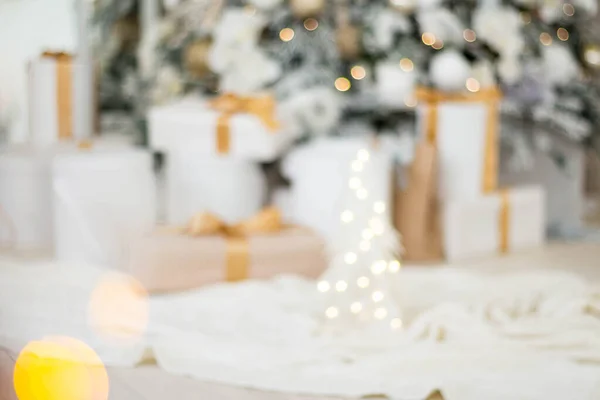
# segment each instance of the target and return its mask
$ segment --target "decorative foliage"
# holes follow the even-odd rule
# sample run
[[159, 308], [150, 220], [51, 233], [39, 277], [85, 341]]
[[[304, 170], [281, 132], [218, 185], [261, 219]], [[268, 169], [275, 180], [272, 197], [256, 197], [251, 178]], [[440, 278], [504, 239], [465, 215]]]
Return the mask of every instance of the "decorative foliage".
[[[166, 101], [192, 91], [210, 95], [220, 90], [248, 94], [267, 90], [275, 93], [280, 103], [302, 105], [316, 93], [338, 92], [339, 96], [324, 96], [329, 102], [325, 108], [322, 100], [303, 114], [293, 105], [295, 118], [305, 135], [334, 132], [334, 116], [365, 121], [375, 132], [384, 129], [404, 129], [411, 124], [405, 117], [417, 104], [411, 94], [416, 85], [428, 85], [443, 90], [475, 92], [488, 86], [499, 85], [505, 94], [510, 117], [525, 117], [554, 126], [568, 138], [587, 144], [599, 141], [591, 137], [600, 133], [599, 92], [588, 76], [600, 73], [600, 33], [594, 38], [594, 25], [584, 27], [583, 22], [597, 12], [596, 0], [506, 0], [502, 1], [448, 0], [288, 0], [164, 0], [158, 47], [158, 64], [152, 80], [134, 90], [136, 68], [135, 51], [124, 45], [123, 29], [105, 28], [117, 24], [127, 26], [130, 17], [137, 9], [137, 0], [97, 0], [96, 26], [103, 27], [98, 52], [102, 67], [102, 105], [128, 108], [141, 97], [132, 95], [143, 88], [145, 101]], [[299, 123], [318, 109], [323, 111], [322, 117]], [[391, 87], [398, 95], [397, 99], [391, 98]]]

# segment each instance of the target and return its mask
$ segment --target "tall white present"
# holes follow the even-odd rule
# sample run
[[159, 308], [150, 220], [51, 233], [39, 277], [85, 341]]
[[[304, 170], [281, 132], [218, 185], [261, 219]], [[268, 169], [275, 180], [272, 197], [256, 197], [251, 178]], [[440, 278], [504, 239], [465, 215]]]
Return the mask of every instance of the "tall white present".
[[452, 201], [476, 198], [485, 193], [490, 193], [497, 188], [498, 162], [498, 102], [501, 96], [500, 92], [495, 88], [483, 89], [476, 93], [445, 93], [422, 88], [417, 91], [419, 101], [418, 118], [420, 129], [428, 141], [436, 146], [438, 154], [439, 178], [438, 196], [444, 201]]
[[32, 144], [45, 146], [61, 140], [76, 138], [81, 139], [88, 138], [92, 132], [92, 108], [91, 99], [88, 95], [86, 83], [89, 78], [89, 66], [74, 61], [74, 57], [65, 53], [53, 53], [47, 52], [37, 59], [32, 61], [29, 66], [29, 119], [31, 139]]
[[260, 210], [264, 203], [266, 194], [266, 179], [259, 165], [255, 163], [241, 159], [234, 159], [199, 155], [195, 146], [174, 148], [168, 155], [165, 178], [166, 221], [171, 224], [186, 224], [190, 218], [200, 212], [210, 212], [216, 214], [228, 223], [235, 223], [242, 219], [250, 217]]
[[82, 262], [105, 267], [120, 267], [126, 260], [129, 243], [154, 227], [156, 218], [156, 189], [152, 166], [152, 156], [145, 151], [132, 149], [91, 149], [87, 151], [56, 155], [53, 167], [53, 186], [55, 229], [55, 247], [57, 259], [68, 261]]
[[[392, 186], [393, 158], [391, 152], [385, 151], [388, 147], [385, 140], [379, 147], [382, 151], [368, 151], [374, 145], [370, 139], [360, 138], [326, 139], [317, 140], [307, 145], [297, 148], [286, 157], [283, 166], [283, 172], [292, 182], [287, 202], [291, 219], [296, 223], [310, 227], [327, 238], [331, 238], [334, 234], [340, 217], [340, 199], [349, 185], [356, 185], [349, 173], [353, 169], [352, 163], [360, 150], [364, 149], [371, 162], [382, 172], [378, 174], [377, 182], [371, 182], [371, 193], [363, 193], [369, 201], [381, 201], [387, 204], [391, 204], [392, 194]], [[391, 213], [387, 209], [384, 217], [391, 220]], [[361, 168], [358, 164], [353, 167]]]
[[168, 154], [175, 149], [187, 147], [196, 151], [198, 155], [211, 156], [226, 156], [233, 158], [256, 161], [272, 161], [291, 145], [295, 138], [293, 134], [285, 130], [279, 120], [277, 113], [277, 107], [273, 98], [269, 96], [251, 97], [239, 97], [235, 95], [225, 95], [210, 101], [190, 98], [170, 105], [154, 107], [148, 114], [150, 147]]
[[447, 202], [444, 206], [444, 248], [446, 257], [450, 261], [500, 254], [532, 248], [542, 245], [545, 240], [546, 213], [545, 208], [545, 192], [541, 186], [535, 185], [501, 190], [496, 193], [469, 200], [453, 201]]
[[2, 247], [20, 250], [50, 250], [52, 246], [52, 204], [50, 171], [51, 159], [51, 154], [26, 147], [5, 148], [0, 154], [0, 240]]

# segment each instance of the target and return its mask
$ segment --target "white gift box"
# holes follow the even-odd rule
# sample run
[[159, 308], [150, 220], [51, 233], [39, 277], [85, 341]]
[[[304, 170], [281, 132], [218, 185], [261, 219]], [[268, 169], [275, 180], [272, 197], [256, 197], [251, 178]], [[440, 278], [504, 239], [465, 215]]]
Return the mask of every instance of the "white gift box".
[[545, 191], [538, 185], [512, 188], [475, 199], [447, 202], [444, 206], [443, 221], [445, 254], [448, 260], [452, 261], [507, 252], [512, 252], [539, 246], [544, 243], [546, 218], [545, 207]]
[[24, 147], [11, 147], [3, 150], [0, 155], [0, 245], [5, 248], [10, 248], [18, 250], [50, 250], [52, 246], [52, 204], [50, 171], [51, 159], [51, 153]]
[[559, 166], [549, 153], [536, 149], [532, 155], [532, 166], [520, 168], [513, 168], [507, 163], [502, 163], [500, 171], [500, 184], [504, 186], [510, 186], [538, 184], [543, 186], [547, 194], [547, 221], [549, 230], [554, 233], [563, 234], [570, 232], [576, 232], [583, 227], [582, 217], [584, 212], [584, 151], [579, 145], [557, 137], [553, 139], [553, 145], [558, 147], [557, 151], [564, 155], [564, 164]]
[[[351, 164], [360, 149], [369, 149], [372, 144], [367, 138], [334, 138], [316, 140], [306, 145], [298, 147], [285, 158], [283, 164], [283, 174], [289, 178], [292, 183], [289, 195], [285, 202], [289, 208], [288, 213], [293, 222], [311, 228], [326, 238], [331, 238], [339, 224], [340, 206], [340, 197], [346, 193], [351, 171]], [[370, 162], [377, 163], [381, 171], [376, 182], [370, 182], [371, 191], [368, 198], [386, 202], [389, 205], [392, 198], [392, 183], [393, 160], [392, 153], [387, 151], [373, 153]], [[389, 148], [386, 140], [382, 140], [381, 149]], [[388, 211], [387, 218], [391, 218]]]
[[[198, 99], [188, 98], [174, 104], [155, 107], [151, 109], [148, 116], [149, 126], [149, 141], [152, 148], [158, 151], [169, 152], [176, 148], [187, 147], [192, 148], [200, 155], [217, 155], [217, 123], [221, 113], [210, 108], [208, 102]], [[229, 123], [230, 149], [226, 155], [230, 157], [256, 161], [271, 161], [275, 159], [291, 145], [295, 138], [293, 134], [284, 129], [270, 130], [257, 116], [246, 113], [239, 113], [231, 116]]]
[[264, 204], [267, 187], [266, 178], [258, 164], [246, 160], [206, 156], [199, 155], [195, 147], [174, 149], [168, 153], [166, 159], [165, 184], [166, 219], [168, 223], [180, 225], [188, 222], [191, 217], [200, 212], [210, 212], [216, 214], [228, 223], [234, 223], [251, 216], [260, 210]]
[[438, 151], [439, 181], [438, 195], [442, 201], [453, 201], [474, 199], [485, 193], [496, 189], [497, 181], [498, 146], [497, 135], [498, 129], [497, 104], [500, 94], [494, 89], [483, 90], [476, 94], [465, 94], [447, 95], [421, 89], [417, 93], [420, 103], [417, 114], [419, 130], [430, 141], [435, 143]]
[[91, 136], [92, 105], [86, 95], [85, 87], [89, 66], [75, 62], [66, 55], [61, 56], [43, 56], [32, 61], [29, 65], [29, 117], [31, 144], [45, 146], [61, 140], [75, 138], [83, 139]]
[[93, 149], [57, 155], [53, 167], [53, 185], [55, 232], [55, 248], [57, 259], [65, 261], [82, 262], [98, 266], [115, 268], [123, 265], [126, 261], [129, 242], [153, 229], [156, 219], [156, 187], [152, 167], [152, 158], [148, 152], [134, 149]]

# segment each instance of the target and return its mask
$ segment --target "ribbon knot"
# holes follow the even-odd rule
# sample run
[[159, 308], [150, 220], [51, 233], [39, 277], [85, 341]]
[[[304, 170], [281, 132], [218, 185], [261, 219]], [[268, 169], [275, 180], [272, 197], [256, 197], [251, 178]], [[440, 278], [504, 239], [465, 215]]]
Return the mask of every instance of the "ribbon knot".
[[274, 233], [279, 231], [283, 228], [281, 215], [280, 211], [274, 207], [270, 207], [262, 210], [253, 216], [239, 223], [235, 224], [229, 225], [217, 216], [211, 213], [203, 212], [192, 217], [188, 224], [184, 229], [185, 234], [192, 236], [198, 236], [221, 235], [229, 237], [243, 237], [254, 234]]
[[44, 51], [42, 54], [43, 59], [44, 58], [52, 58], [60, 62], [71, 62], [73, 59], [73, 55], [65, 52]]
[[239, 281], [247, 278], [248, 274], [248, 267], [250, 262], [249, 247], [247, 236], [254, 234], [270, 234], [278, 232], [283, 228], [281, 214], [278, 209], [272, 207], [264, 209], [252, 217], [237, 224], [229, 225], [215, 215], [210, 213], [200, 213], [194, 216], [183, 230], [186, 235], [197, 237], [202, 236], [221, 235], [225, 237], [227, 242], [226, 259], [226, 281]]
[[264, 95], [256, 97], [252, 97], [240, 96], [233, 93], [226, 93], [209, 102], [209, 106], [213, 109], [221, 113], [217, 121], [217, 130], [216, 134], [217, 148], [217, 152], [224, 155], [230, 151], [230, 120], [236, 114], [245, 113], [255, 115], [267, 129], [272, 132], [276, 132], [280, 127], [279, 122], [275, 119], [276, 105], [274, 97], [270, 95]]

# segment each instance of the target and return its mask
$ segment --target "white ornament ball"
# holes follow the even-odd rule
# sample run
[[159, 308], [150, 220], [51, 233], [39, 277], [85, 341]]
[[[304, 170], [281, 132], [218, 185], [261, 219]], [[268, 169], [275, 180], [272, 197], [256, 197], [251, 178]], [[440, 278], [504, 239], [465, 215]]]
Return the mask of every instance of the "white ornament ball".
[[471, 77], [471, 68], [466, 58], [456, 51], [452, 50], [447, 50], [440, 53], [433, 57], [430, 67], [430, 79], [436, 88], [446, 91], [459, 91], [465, 89], [465, 85], [468, 78]]
[[556, 85], [561, 85], [566, 84], [577, 78], [579, 74], [579, 67], [572, 54], [566, 46], [561, 44], [554, 44], [550, 46], [544, 46], [542, 53], [545, 76], [546, 80], [551, 84]]
[[375, 87], [379, 104], [386, 109], [404, 109], [408, 107], [407, 102], [414, 92], [417, 76], [415, 70], [405, 71], [400, 68], [397, 62], [384, 61], [376, 65], [376, 74], [378, 78]]

